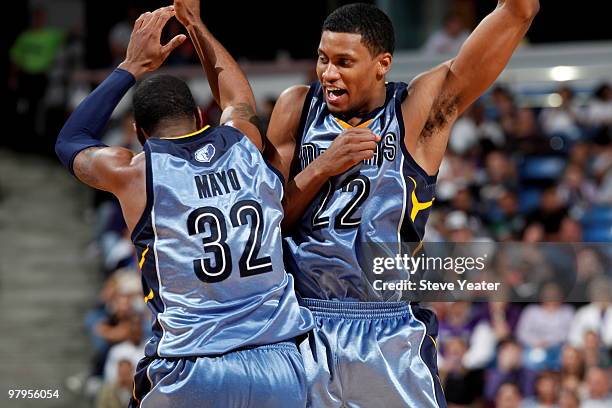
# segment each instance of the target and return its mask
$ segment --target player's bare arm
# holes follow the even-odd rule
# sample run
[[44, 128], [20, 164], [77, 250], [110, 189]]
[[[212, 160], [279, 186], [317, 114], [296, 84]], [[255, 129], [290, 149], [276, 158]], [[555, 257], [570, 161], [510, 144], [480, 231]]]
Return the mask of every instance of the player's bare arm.
[[455, 58], [417, 77], [411, 82], [408, 96], [402, 105], [406, 131], [405, 143], [409, 151], [417, 162], [430, 174], [435, 174], [440, 166], [447, 144], [451, 126], [463, 111], [487, 90], [502, 71], [526, 33], [539, 9], [539, 0], [500, 0], [495, 10], [483, 19], [466, 41]]
[[200, 0], [175, 0], [174, 4], [177, 19], [184, 25], [193, 43], [207, 77], [214, 98], [222, 110], [221, 123], [236, 127], [246, 134], [253, 143], [261, 150], [263, 149], [263, 141], [258, 128], [255, 99], [248, 80], [236, 62], [226, 49], [219, 43], [202, 22], [200, 15]]
[[294, 154], [302, 109], [304, 103], [310, 87], [303, 85], [298, 85], [287, 89], [280, 95], [275, 105], [272, 113], [270, 119], [267, 132], [267, 144], [264, 152], [267, 160], [277, 169], [282, 173], [286, 181], [289, 176]]
[[[134, 78], [129, 78], [128, 74], [117, 81], [125, 91], [111, 98], [111, 102], [100, 107], [90, 106], [84, 101], [68, 121], [60, 133], [56, 147], [57, 152], [73, 150], [77, 151], [71, 162], [69, 157], [66, 164], [79, 180], [92, 187], [113, 193], [119, 199], [129, 230], [135, 225], [145, 205], [145, 194], [144, 158], [142, 154], [136, 155], [126, 148], [105, 146], [98, 141], [112, 111], [123, 95], [132, 84], [146, 73], [156, 70], [172, 51], [187, 38], [183, 35], [177, 36], [165, 45], [161, 45], [160, 40], [162, 29], [175, 12], [171, 6], [142, 14], [136, 21], [132, 32], [125, 60], [117, 67], [128, 72]], [[109, 85], [105, 87], [101, 86], [94, 92], [97, 98], [103, 98], [117, 92]], [[74, 130], [78, 115], [87, 115], [94, 121]]]
[[308, 90], [308, 86], [296, 86], [288, 89], [280, 96], [273, 111], [268, 129], [267, 136], [269, 143], [265, 150], [266, 157], [284, 176], [287, 181], [283, 204], [285, 215], [283, 221], [283, 227], [288, 228], [298, 220], [317, 193], [329, 178], [342, 173], [359, 163], [372, 157], [379, 137], [366, 128], [357, 128], [347, 129], [338, 136], [327, 151], [315, 160], [293, 178], [289, 179], [292, 163], [297, 155], [295, 148], [298, 135], [301, 113]]

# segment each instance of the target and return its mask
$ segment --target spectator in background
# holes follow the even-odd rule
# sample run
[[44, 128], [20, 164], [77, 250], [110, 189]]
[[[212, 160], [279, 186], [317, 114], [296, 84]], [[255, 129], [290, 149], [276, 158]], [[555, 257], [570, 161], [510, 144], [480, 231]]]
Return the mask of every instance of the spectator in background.
[[145, 345], [143, 334], [143, 328], [144, 320], [142, 314], [135, 313], [129, 317], [130, 324], [126, 340], [120, 343], [113, 345], [109, 350], [104, 369], [104, 382], [113, 384], [117, 381], [118, 366], [121, 361], [128, 360], [135, 368], [141, 359], [145, 357], [144, 351]]
[[484, 384], [483, 371], [479, 369], [473, 370], [468, 369], [464, 364], [464, 360], [467, 349], [467, 345], [464, 339], [460, 337], [449, 338], [445, 343], [445, 350], [444, 361], [440, 368], [441, 377], [444, 391], [447, 403], [451, 406], [460, 407], [469, 407], [480, 402], [483, 394]]
[[560, 200], [568, 207], [570, 213], [582, 216], [589, 206], [595, 201], [597, 192], [595, 184], [585, 176], [584, 170], [577, 165], [573, 164], [568, 164], [562, 177], [558, 192], [560, 196]]
[[562, 388], [560, 392], [558, 406], [560, 408], [580, 408], [580, 399], [575, 391], [564, 388]]
[[544, 240], [549, 241], [558, 241], [558, 236], [561, 223], [567, 214], [567, 209], [559, 193], [557, 186], [552, 186], [545, 189], [542, 193], [540, 197], [539, 207], [530, 213], [527, 218], [528, 224], [535, 222], [540, 223], [544, 229]]
[[545, 232], [544, 227], [540, 222], [534, 220], [528, 223], [523, 231], [521, 240], [525, 243], [535, 243], [544, 241], [545, 236]]
[[559, 390], [559, 384], [557, 375], [555, 373], [548, 371], [543, 371], [538, 374], [535, 385], [535, 396], [528, 398], [523, 404], [522, 408], [550, 408], [557, 407], [557, 402]]
[[497, 360], [494, 366], [486, 370], [485, 377], [485, 398], [490, 401], [499, 400], [499, 390], [507, 383], [517, 384], [519, 396], [529, 396], [533, 395], [533, 387], [536, 377], [535, 372], [524, 367], [522, 357], [523, 351], [520, 345], [514, 339], [507, 339], [499, 343], [498, 349]]
[[457, 53], [462, 45], [468, 37], [470, 32], [466, 27], [460, 15], [452, 13], [446, 16], [444, 20], [443, 27], [432, 34], [430, 36], [423, 47], [423, 53], [429, 56], [449, 54], [453, 54]]
[[27, 134], [35, 133], [42, 136], [44, 122], [42, 116], [43, 100], [49, 80], [48, 76], [64, 39], [64, 33], [58, 29], [47, 27], [47, 15], [45, 10], [41, 8], [35, 8], [31, 15], [31, 23], [28, 29], [19, 34], [10, 50], [10, 58], [11, 64], [9, 78], [9, 88], [16, 92], [17, 102], [16, 107], [17, 113], [21, 118], [19, 125], [20, 130]]
[[[477, 177], [478, 170], [476, 164], [472, 161], [464, 158], [448, 150], [442, 161], [437, 179], [436, 188], [436, 199], [438, 203], [448, 201], [452, 199], [460, 187], [466, 186], [473, 182]], [[436, 205], [432, 211], [436, 212]]]
[[496, 150], [490, 152], [485, 159], [485, 175], [480, 192], [480, 198], [487, 213], [494, 208], [497, 202], [506, 191], [511, 190], [515, 190], [518, 186], [516, 165], [507, 155], [500, 151]]
[[591, 146], [588, 142], [579, 141], [572, 146], [569, 152], [568, 164], [569, 163], [579, 166], [579, 168], [587, 170], [590, 164], [591, 156]]
[[597, 189], [595, 203], [606, 205], [612, 205], [612, 145], [599, 148], [599, 152], [593, 159], [591, 170], [596, 183], [597, 183]]
[[497, 84], [491, 92], [491, 101], [493, 105], [488, 114], [489, 117], [500, 125], [505, 134], [509, 134], [513, 129], [517, 109], [514, 95], [506, 88]]
[[[604, 255], [600, 254], [595, 248], [584, 247], [586, 248], [577, 248], [576, 261], [576, 281], [572, 290], [571, 295], [567, 298], [573, 301], [580, 302], [584, 302], [589, 299], [588, 295], [590, 286], [592, 281], [605, 273]], [[577, 242], [582, 240], [574, 241], [572, 242]]]
[[496, 341], [495, 336], [490, 326], [487, 322], [479, 319], [476, 313], [476, 310], [470, 302], [459, 301], [461, 302], [450, 302], [446, 304], [445, 318], [440, 320], [439, 325], [439, 338], [441, 341], [442, 363], [443, 365], [446, 354], [446, 339], [457, 338], [463, 339], [464, 343], [467, 348], [463, 354], [462, 359], [463, 366], [467, 369], [477, 369], [484, 368], [494, 357]]
[[562, 86], [556, 91], [556, 95], [560, 98], [560, 106], [552, 108], [546, 108], [541, 111], [539, 116], [539, 120], [542, 130], [546, 135], [551, 136], [558, 135], [573, 141], [578, 140], [582, 137], [582, 132], [579, 126], [581, 112], [579, 107], [575, 102], [573, 90], [566, 86]]
[[592, 367], [587, 371], [586, 378], [586, 388], [581, 406], [581, 408], [608, 408], [612, 406], [612, 396], [610, 392], [610, 381], [609, 374], [604, 369], [597, 367]]
[[505, 142], [504, 134], [500, 125], [496, 122], [488, 119], [485, 115], [485, 110], [483, 105], [480, 101], [476, 101], [456, 122], [451, 131], [451, 135], [449, 139], [449, 149], [459, 154], [466, 154], [471, 150], [477, 148], [481, 148], [485, 145], [488, 145], [485, 153], [493, 147], [502, 148]]
[[612, 126], [612, 88], [609, 84], [605, 83], [599, 86], [594, 92], [593, 97], [587, 105], [586, 112], [587, 124], [596, 128], [602, 128]]
[[508, 133], [506, 135], [508, 153], [509, 152], [514, 155], [523, 155], [541, 154], [550, 152], [550, 147], [548, 139], [544, 137], [539, 128], [534, 111], [529, 108], [521, 108], [516, 111], [515, 116], [505, 129]]
[[602, 343], [599, 335], [594, 331], [588, 331], [584, 334], [583, 349], [585, 364], [587, 368], [600, 366], [606, 368], [610, 367], [610, 355], [608, 350]]
[[522, 396], [521, 391], [516, 384], [511, 382], [508, 382], [501, 385], [497, 391], [495, 397], [495, 408], [522, 408]]
[[495, 205], [489, 209], [487, 216], [487, 223], [489, 228], [492, 232], [496, 241], [514, 241], [520, 238], [520, 234], [525, 227], [526, 222], [524, 216], [520, 211], [518, 198], [515, 192], [511, 190], [504, 190], [500, 195]]
[[123, 408], [128, 406], [133, 390], [133, 377], [135, 373], [135, 366], [130, 359], [123, 359], [118, 362], [116, 369], [115, 381], [105, 384], [101, 389], [97, 398], [96, 408]]
[[[496, 301], [492, 301], [484, 303], [485, 308], [484, 317], [491, 327], [496, 339], [496, 344], [508, 338], [510, 338], [515, 331], [517, 325], [521, 314], [521, 306], [515, 303], [511, 303], [507, 301], [499, 301], [496, 297]], [[505, 297], [508, 298], [509, 294], [505, 293]], [[498, 294], [500, 297], [504, 295]]]
[[561, 357], [561, 364], [560, 373], [561, 377], [560, 381], [563, 388], [577, 392], [584, 378], [585, 367], [584, 360], [581, 350], [566, 343], [562, 350]]
[[589, 287], [589, 297], [593, 302], [578, 309], [570, 326], [568, 334], [569, 340], [572, 345], [579, 348], [583, 347], [585, 335], [589, 330], [598, 333], [605, 347], [612, 348], [612, 305], [611, 301], [612, 286], [608, 278], [604, 276], [593, 279]]
[[582, 242], [582, 228], [579, 222], [573, 218], [569, 217], [565, 217], [561, 222], [559, 233], [559, 241], [562, 242], [571, 243]]
[[527, 366], [534, 369], [554, 369], [563, 344], [567, 337], [574, 313], [572, 306], [561, 304], [562, 295], [561, 290], [555, 282], [549, 282], [542, 286], [540, 294], [541, 303], [527, 306], [520, 317], [517, 328], [517, 338], [525, 348]]
[[133, 315], [140, 312], [142, 308], [142, 291], [139, 277], [136, 273], [122, 272], [118, 272], [117, 281], [117, 289], [107, 305], [107, 316], [100, 318], [94, 328], [96, 335], [105, 341], [105, 347], [97, 357], [94, 372], [95, 376], [102, 377], [107, 356], [109, 350], [112, 345], [128, 340], [133, 332]]

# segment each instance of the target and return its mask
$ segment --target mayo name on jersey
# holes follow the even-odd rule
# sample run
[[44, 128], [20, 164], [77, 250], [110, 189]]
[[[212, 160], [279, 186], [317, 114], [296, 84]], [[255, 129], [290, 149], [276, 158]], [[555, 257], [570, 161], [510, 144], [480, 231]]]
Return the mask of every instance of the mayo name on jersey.
[[270, 344], [290, 339], [307, 331], [311, 325], [311, 317], [298, 304], [293, 289], [293, 278], [286, 273], [283, 265], [280, 226], [283, 212], [281, 203], [283, 188], [281, 178], [265, 161], [253, 143], [238, 130], [227, 126], [219, 126], [174, 139], [150, 138], [145, 144], [147, 180], [147, 206], [132, 236], [140, 261], [146, 302], [154, 314], [153, 338], [146, 347], [146, 355], [163, 357], [217, 355], [243, 347]]

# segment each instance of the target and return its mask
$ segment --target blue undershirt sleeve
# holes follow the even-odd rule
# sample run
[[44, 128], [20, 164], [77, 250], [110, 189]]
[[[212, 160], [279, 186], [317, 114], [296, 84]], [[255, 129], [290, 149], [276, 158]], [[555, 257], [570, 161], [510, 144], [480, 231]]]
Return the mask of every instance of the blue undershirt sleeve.
[[125, 70], [117, 68], [86, 98], [82, 101], [68, 119], [58, 135], [55, 147], [55, 151], [63, 165], [73, 174], [73, 160], [79, 152], [90, 147], [107, 146], [100, 141], [104, 129], [114, 109], [122, 98], [135, 83], [135, 79], [132, 74]]

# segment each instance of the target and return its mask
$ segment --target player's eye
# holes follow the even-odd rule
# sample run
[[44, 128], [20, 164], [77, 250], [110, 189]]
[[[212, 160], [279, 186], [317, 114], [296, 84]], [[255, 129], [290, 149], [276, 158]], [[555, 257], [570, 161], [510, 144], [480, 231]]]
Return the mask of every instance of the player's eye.
[[326, 64], [328, 61], [328, 60], [325, 56], [321, 55], [320, 54], [319, 58], [318, 58], [320, 63], [322, 63]]
[[339, 60], [338, 65], [344, 67], [349, 67], [351, 64], [351, 60], [343, 58]]

